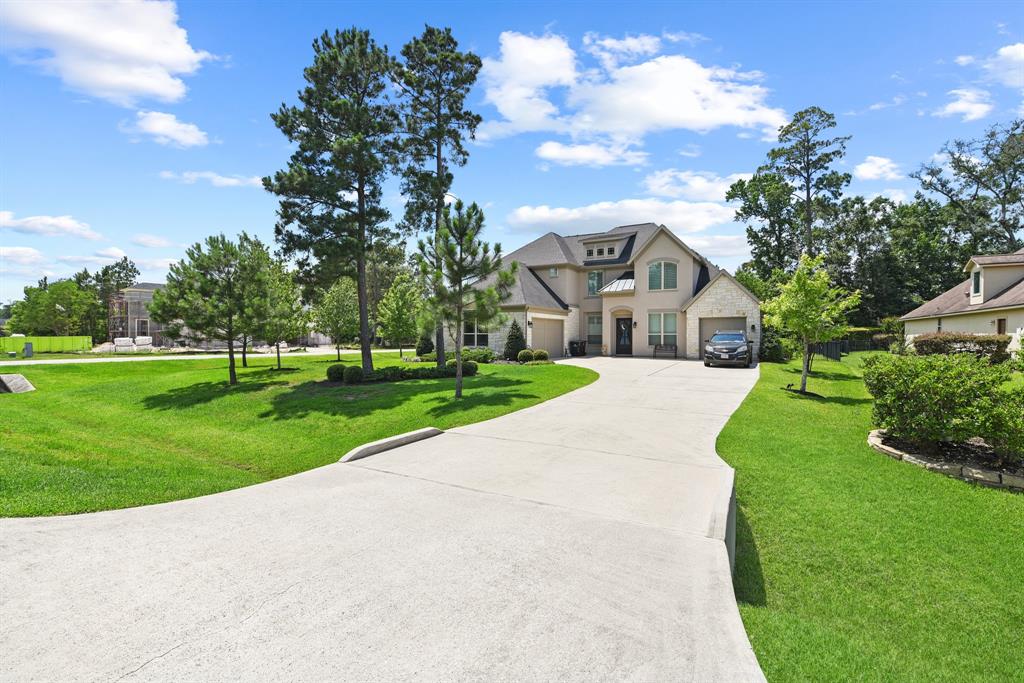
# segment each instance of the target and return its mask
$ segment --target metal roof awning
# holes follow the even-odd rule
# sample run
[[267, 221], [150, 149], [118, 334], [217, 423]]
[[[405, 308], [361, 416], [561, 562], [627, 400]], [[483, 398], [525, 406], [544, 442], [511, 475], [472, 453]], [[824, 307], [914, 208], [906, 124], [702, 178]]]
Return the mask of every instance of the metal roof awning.
[[635, 289], [635, 280], [634, 271], [628, 271], [623, 273], [620, 277], [601, 288], [598, 293], [600, 294], [633, 292]]

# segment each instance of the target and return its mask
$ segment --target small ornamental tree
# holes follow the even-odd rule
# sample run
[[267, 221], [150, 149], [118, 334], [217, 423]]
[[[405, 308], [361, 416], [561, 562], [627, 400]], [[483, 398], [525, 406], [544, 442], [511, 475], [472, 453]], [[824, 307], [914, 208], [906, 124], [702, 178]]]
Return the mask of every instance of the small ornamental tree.
[[304, 332], [307, 322], [307, 317], [302, 305], [300, 288], [282, 261], [273, 261], [268, 269], [266, 283], [265, 316], [260, 332], [266, 342], [275, 346], [277, 359], [277, 370], [281, 369], [280, 343], [299, 336]]
[[[492, 253], [490, 245], [479, 239], [484, 223], [484, 213], [474, 202], [467, 208], [460, 199], [453, 205], [444, 209], [443, 224], [434, 249], [420, 240], [418, 260], [423, 274], [429, 279], [431, 295], [427, 302], [436, 319], [445, 321], [455, 344], [455, 364], [456, 368], [455, 397], [461, 399], [463, 372], [462, 346], [464, 323], [470, 318], [479, 326], [485, 326], [501, 318], [500, 304], [510, 296], [510, 290], [515, 281], [516, 263], [506, 270], [502, 269], [501, 246], [496, 244]], [[440, 268], [434, 268], [434, 255], [440, 256]]]
[[790, 280], [781, 286], [778, 296], [764, 303], [765, 323], [787, 331], [801, 343], [803, 354], [800, 393], [806, 393], [813, 344], [841, 337], [847, 330], [847, 314], [860, 303], [860, 291], [850, 293], [840, 288], [833, 287], [823, 264], [823, 256], [812, 258], [804, 254]]
[[506, 360], [517, 360], [520, 352], [527, 348], [526, 340], [521, 327], [518, 324], [517, 320], [513, 319], [510, 325], [504, 349], [503, 355]]
[[320, 302], [313, 308], [313, 321], [315, 330], [330, 337], [336, 346], [337, 360], [341, 361], [340, 348], [343, 340], [350, 340], [360, 334], [360, 319], [357, 287], [351, 278], [342, 277], [321, 295]]
[[385, 337], [398, 344], [401, 359], [403, 345], [404, 341], [415, 337], [418, 331], [417, 318], [422, 299], [420, 292], [415, 282], [408, 273], [402, 272], [395, 279], [380, 303], [378, 311], [378, 320]]
[[184, 259], [170, 266], [166, 288], [156, 291], [148, 308], [152, 319], [167, 326], [170, 336], [179, 337], [184, 326], [193, 334], [208, 339], [225, 341], [228, 345], [229, 373], [229, 385], [237, 384], [235, 361], [235, 340], [239, 333], [238, 323], [245, 310], [245, 289], [240, 281], [242, 276], [240, 247], [222, 234], [208, 237], [204, 244], [197, 243], [188, 248]]

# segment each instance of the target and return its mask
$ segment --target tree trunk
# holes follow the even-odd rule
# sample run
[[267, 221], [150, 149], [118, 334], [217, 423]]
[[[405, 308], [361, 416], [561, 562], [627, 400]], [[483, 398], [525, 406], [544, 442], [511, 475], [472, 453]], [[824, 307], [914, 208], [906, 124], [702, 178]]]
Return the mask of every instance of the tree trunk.
[[810, 368], [810, 352], [811, 348], [810, 344], [805, 343], [804, 345], [803, 358], [800, 393], [805, 394], [807, 386], [807, 381]]
[[[444, 331], [444, 320], [438, 322], [435, 332], [435, 340], [436, 362], [438, 368], [445, 368], [446, 361]], [[434, 235], [435, 255], [439, 261], [441, 256], [438, 251], [438, 236], [442, 221], [444, 201], [444, 194], [435, 198]], [[444, 165], [442, 141], [438, 138], [435, 142], [435, 177], [440, 187], [442, 175], [444, 171]], [[435, 270], [440, 270], [443, 265], [439, 262], [433, 263]]]
[[277, 362], [277, 369], [280, 370], [281, 368], [280, 344], [280, 343], [281, 342], [277, 342], [275, 346], [276, 346]]
[[237, 384], [237, 379], [235, 363], [234, 348], [234, 342], [233, 327], [229, 321], [227, 329], [227, 336], [229, 360], [229, 385], [233, 385]]
[[361, 182], [358, 188], [359, 234], [359, 244], [357, 250], [357, 277], [358, 301], [360, 324], [360, 343], [362, 368], [365, 375], [373, 371], [373, 364], [368, 314], [368, 301], [366, 263], [366, 253], [365, 249], [367, 237], [365, 209], [365, 188]]
[[243, 368], [247, 368], [247, 348], [248, 336], [243, 334], [242, 339], [242, 364]]
[[341, 361], [340, 350], [340, 345], [336, 345], [336, 347], [337, 361]]
[[[456, 366], [455, 389], [455, 399], [462, 398], [463, 380], [462, 357], [461, 353], [462, 341], [462, 334], [460, 333], [455, 336], [455, 352]], [[463, 312], [459, 306], [456, 311], [456, 322], [459, 324], [457, 329], [461, 332], [463, 321]]]
[[812, 188], [810, 179], [808, 177], [805, 181], [805, 229], [806, 251], [809, 256], [814, 256], [813, 233], [812, 228], [813, 224], [812, 201]]
[[401, 362], [403, 355], [403, 348], [401, 340], [399, 338], [398, 345], [399, 355], [399, 359]]

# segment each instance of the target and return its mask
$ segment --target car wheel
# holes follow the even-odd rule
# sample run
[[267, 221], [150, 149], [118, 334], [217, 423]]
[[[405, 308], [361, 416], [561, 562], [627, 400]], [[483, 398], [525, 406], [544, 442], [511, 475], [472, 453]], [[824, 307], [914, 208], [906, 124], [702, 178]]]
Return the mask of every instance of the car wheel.
[[704, 362], [704, 366], [706, 367], [710, 367], [711, 365], [711, 363], [709, 361], [705, 360]]

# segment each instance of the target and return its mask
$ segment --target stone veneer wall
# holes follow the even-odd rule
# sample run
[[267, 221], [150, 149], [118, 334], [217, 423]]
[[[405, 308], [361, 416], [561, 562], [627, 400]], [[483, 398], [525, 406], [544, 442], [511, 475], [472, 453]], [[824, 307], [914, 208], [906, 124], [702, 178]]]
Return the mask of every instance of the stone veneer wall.
[[500, 325], [492, 328], [489, 332], [488, 341], [488, 345], [499, 357], [503, 354], [509, 328], [513, 319], [517, 321], [529, 345], [529, 339], [530, 331], [526, 323], [526, 316], [524, 311], [518, 311], [516, 312], [507, 312], [505, 321]]
[[[745, 316], [747, 320], [746, 328], [748, 339], [752, 340], [755, 361], [758, 355], [761, 331], [760, 306], [734, 282], [724, 276], [710, 285], [711, 289], [703, 293], [700, 299], [686, 310], [686, 358], [699, 358], [700, 331], [699, 322], [700, 318]], [[749, 331], [752, 324], [757, 326], [755, 332]]]

